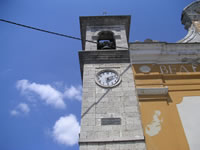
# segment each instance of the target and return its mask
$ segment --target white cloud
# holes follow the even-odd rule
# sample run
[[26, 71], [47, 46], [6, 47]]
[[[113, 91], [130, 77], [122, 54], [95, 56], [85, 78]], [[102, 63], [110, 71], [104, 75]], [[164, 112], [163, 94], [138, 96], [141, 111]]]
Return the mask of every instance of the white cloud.
[[66, 106], [63, 99], [63, 94], [54, 88], [50, 85], [49, 84], [45, 84], [31, 83], [27, 80], [21, 80], [17, 81], [17, 89], [21, 90], [22, 94], [27, 95], [27, 93], [31, 92], [36, 94], [47, 104], [55, 107], [56, 108], [61, 108], [61, 109], [66, 107]]
[[53, 83], [54, 87], [61, 89], [60, 88], [62, 89], [64, 85], [65, 84], [61, 81], [57, 81]]
[[77, 143], [78, 141], [80, 129], [80, 126], [76, 118], [73, 114], [70, 114], [70, 115], [58, 118], [60, 119], [58, 120], [57, 120], [53, 128], [52, 135], [53, 133], [53, 137], [58, 143], [71, 146]]
[[16, 109], [11, 110], [10, 113], [12, 116], [16, 116], [22, 114], [27, 114], [31, 111], [30, 110], [29, 106], [25, 103], [21, 103], [17, 105]]
[[37, 95], [45, 104], [50, 105], [56, 108], [62, 109], [66, 107], [66, 105], [64, 101], [64, 99], [69, 99], [81, 101], [82, 96], [81, 92], [82, 88], [81, 86], [73, 86], [73, 85], [69, 88], [67, 88], [63, 91], [65, 92], [60, 92], [58, 89], [62, 90], [63, 86], [63, 83], [61, 82], [54, 82], [55, 86], [52, 86], [48, 84], [41, 84], [33, 82], [27, 81], [29, 80], [23, 79], [25, 80], [21, 80], [17, 81], [16, 86], [18, 90], [20, 90], [23, 95], [25, 95], [30, 102], [35, 102], [35, 96]]
[[81, 101], [82, 97], [81, 92], [81, 88], [82, 90], [81, 86], [76, 87], [72, 86], [71, 87], [66, 89], [64, 93], [64, 96], [70, 99], [75, 99]]
[[16, 116], [20, 114], [19, 113], [17, 110], [11, 110], [10, 113], [12, 116]]
[[18, 108], [21, 112], [25, 113], [29, 113], [30, 111], [30, 109], [28, 105], [24, 103], [20, 103], [18, 106]]

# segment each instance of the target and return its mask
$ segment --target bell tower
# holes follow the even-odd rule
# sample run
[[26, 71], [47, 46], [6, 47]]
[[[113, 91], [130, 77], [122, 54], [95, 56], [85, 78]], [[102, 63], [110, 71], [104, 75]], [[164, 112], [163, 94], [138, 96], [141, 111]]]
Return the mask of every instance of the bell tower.
[[89, 17], [80, 17], [80, 24], [82, 43], [82, 51], [79, 52], [79, 56], [83, 85], [82, 111], [81, 112], [81, 128], [79, 142], [80, 150], [144, 150], [146, 149], [141, 121], [135, 87], [134, 84], [133, 73], [131, 68], [128, 47], [130, 20], [130, 16], [91, 16]]

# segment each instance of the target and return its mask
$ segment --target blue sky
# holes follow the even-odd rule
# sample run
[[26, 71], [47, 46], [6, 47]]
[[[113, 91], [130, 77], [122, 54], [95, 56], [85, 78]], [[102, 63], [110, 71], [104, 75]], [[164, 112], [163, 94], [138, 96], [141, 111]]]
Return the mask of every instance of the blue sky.
[[[0, 22], [0, 84], [0, 117], [1, 121], [0, 126], [0, 150], [40, 150], [44, 149], [53, 150], [78, 150], [77, 137], [79, 130], [81, 106], [81, 80], [78, 55], [78, 51], [81, 50], [81, 42], [79, 41], [31, 30]], [[147, 38], [155, 40], [170, 42], [175, 42], [186, 36], [186, 32], [180, 20], [182, 9], [194, 0], [153, 0], [149, 1], [145, 0], [102, 0], [100, 1], [94, 0], [15, 0], [0, 0], [0, 18], [48, 30], [73, 36], [80, 37], [80, 33], [79, 16], [95, 16], [102, 15], [104, 11], [109, 15], [131, 15], [130, 43], [136, 40], [143, 41]]]

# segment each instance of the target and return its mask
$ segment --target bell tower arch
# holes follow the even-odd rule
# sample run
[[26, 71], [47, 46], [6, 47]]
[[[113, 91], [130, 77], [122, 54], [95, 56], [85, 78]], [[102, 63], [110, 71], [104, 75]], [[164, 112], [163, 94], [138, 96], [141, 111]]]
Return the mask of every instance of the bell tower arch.
[[98, 33], [97, 48], [98, 50], [107, 49], [116, 49], [116, 44], [114, 36], [114, 33], [110, 31], [102, 31]]
[[[130, 16], [94, 16], [92, 17], [80, 17], [81, 39], [82, 37], [82, 49], [86, 51], [92, 50], [96, 50], [98, 49], [97, 44], [102, 40], [107, 40], [107, 42], [114, 42], [115, 47], [111, 47], [118, 50], [127, 50], [128, 48], [129, 35], [130, 21]], [[88, 41], [92, 41], [93, 42], [88, 42]], [[126, 18], [129, 17], [129, 19]], [[120, 19], [115, 19], [118, 18]]]

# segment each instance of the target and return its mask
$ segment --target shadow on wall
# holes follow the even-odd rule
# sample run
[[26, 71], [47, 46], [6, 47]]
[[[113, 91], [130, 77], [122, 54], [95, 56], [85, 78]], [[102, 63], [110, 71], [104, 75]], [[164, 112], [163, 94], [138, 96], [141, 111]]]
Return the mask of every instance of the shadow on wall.
[[[81, 118], [83, 118], [89, 111], [103, 99], [109, 92], [112, 88], [108, 88], [110, 89], [107, 89], [105, 93], [100, 97], [100, 99], [95, 102], [82, 114]], [[120, 77], [122, 77], [125, 72], [131, 67], [131, 64], [129, 64], [125, 70], [120, 74]]]

